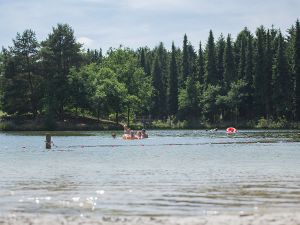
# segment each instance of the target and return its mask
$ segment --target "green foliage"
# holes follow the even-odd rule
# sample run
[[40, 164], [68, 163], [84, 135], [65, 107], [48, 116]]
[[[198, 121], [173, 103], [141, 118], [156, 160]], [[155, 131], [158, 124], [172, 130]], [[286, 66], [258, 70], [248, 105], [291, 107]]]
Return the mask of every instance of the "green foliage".
[[216, 60], [216, 56], [214, 38], [213, 33], [210, 29], [209, 36], [206, 48], [206, 78], [205, 80], [207, 85], [209, 84], [216, 85], [218, 82], [217, 73]]
[[236, 80], [236, 67], [235, 67], [233, 51], [232, 47], [231, 36], [229, 35], [228, 34], [227, 38], [225, 50], [224, 57], [224, 79], [225, 87], [228, 89], [231, 83], [232, 82]]
[[170, 68], [169, 84], [168, 97], [168, 107], [170, 115], [176, 115], [178, 110], [178, 69], [176, 59], [176, 51], [175, 46], [173, 41], [172, 46], [172, 48]]
[[300, 121], [300, 25], [299, 18], [296, 22], [295, 29], [295, 33], [294, 52], [294, 57], [295, 75], [295, 117], [297, 121]]
[[180, 114], [184, 117], [182, 118], [188, 119], [199, 118], [201, 114], [201, 107], [200, 103], [201, 87], [199, 81], [194, 81], [196, 80], [192, 77], [188, 77], [184, 86], [180, 91], [178, 98]]
[[217, 49], [217, 78], [220, 84], [221, 83], [222, 83], [224, 79], [224, 56], [225, 46], [226, 44], [223, 35], [221, 34], [220, 38], [218, 40], [216, 45]]
[[258, 117], [264, 116], [264, 107], [265, 107], [264, 103], [265, 95], [264, 97], [265, 92], [264, 85], [264, 81], [265, 73], [264, 75], [265, 67], [265, 60], [266, 62], [265, 53], [266, 33], [265, 28], [262, 26], [257, 29], [256, 33], [257, 39], [256, 39], [255, 60], [255, 68], [254, 83], [255, 97], [256, 113]]
[[76, 42], [73, 29], [67, 24], [59, 24], [53, 28], [52, 33], [49, 34], [47, 39], [42, 43], [41, 55], [43, 59], [43, 65], [45, 72], [47, 82], [46, 83], [46, 101], [48, 104], [48, 113], [54, 113], [63, 116], [65, 108], [70, 100], [70, 87], [68, 81], [68, 75], [71, 67], [78, 66], [81, 59], [80, 49], [82, 45]]
[[152, 92], [151, 79], [147, 77], [142, 68], [137, 67], [137, 61], [132, 51], [128, 49], [111, 49], [108, 56], [104, 58], [101, 64], [91, 64], [83, 67], [79, 70], [74, 68], [70, 71], [69, 78], [69, 83], [73, 87], [72, 97], [74, 106], [92, 111], [97, 118], [109, 116], [112, 112], [116, 114], [116, 122], [118, 122], [118, 114], [125, 113], [129, 109], [135, 113], [142, 113], [146, 111], [149, 111]]
[[151, 69], [149, 63], [148, 52], [149, 54], [149, 49], [145, 48], [141, 48], [139, 59], [140, 60], [140, 64], [139, 64], [143, 69], [146, 75], [150, 75], [151, 71]]
[[271, 44], [272, 40], [271, 39], [270, 31], [268, 29], [266, 40], [265, 58], [264, 73], [264, 84], [263, 93], [264, 101], [263, 99], [264, 105], [264, 114], [266, 118], [269, 118], [271, 116], [271, 112], [273, 107], [272, 98], [272, 66], [273, 54]]
[[247, 86], [246, 82], [244, 80], [240, 79], [235, 82], [231, 83], [230, 89], [227, 93], [227, 95], [220, 97], [219, 95], [217, 98], [219, 97], [219, 102], [217, 101], [220, 105], [225, 104], [229, 113], [229, 118], [233, 119], [234, 117], [235, 123], [237, 123], [239, 115], [239, 113], [242, 103], [245, 102], [246, 98], [248, 97], [247, 94], [246, 86]]
[[289, 76], [287, 60], [285, 54], [285, 47], [284, 40], [280, 32], [279, 34], [278, 41], [278, 47], [274, 59], [272, 79], [273, 81], [273, 95], [274, 111], [274, 115], [276, 118], [280, 118], [284, 116], [291, 118], [292, 98], [292, 86], [290, 80], [291, 80]]
[[96, 76], [94, 82], [93, 80], [93, 84], [95, 88], [95, 93], [93, 97], [92, 98], [92, 102], [99, 107], [106, 109], [106, 111], [111, 112], [119, 112], [124, 104], [126, 100], [122, 97], [127, 95], [127, 91], [124, 84], [120, 83], [118, 80], [116, 75], [111, 69], [107, 68], [101, 68], [98, 73], [98, 76]]
[[246, 87], [246, 83], [244, 80], [240, 79], [235, 82], [234, 81], [231, 85], [231, 87], [227, 95], [228, 99], [227, 102], [229, 106], [233, 107], [242, 103], [243, 102], [245, 97], [246, 97], [246, 92], [245, 94], [244, 88]]
[[43, 85], [42, 78], [40, 73], [38, 61], [39, 57], [38, 55], [39, 45], [36, 39], [35, 33], [31, 30], [26, 30], [21, 34], [17, 33], [16, 37], [13, 41], [14, 45], [7, 50], [3, 49], [3, 87], [3, 93], [4, 97], [3, 106], [3, 110], [8, 113], [18, 113], [20, 114], [30, 112], [35, 115], [37, 114], [38, 108], [42, 94], [41, 89]]
[[93, 63], [100, 64], [102, 61], [103, 57], [102, 53], [102, 49], [98, 50], [97, 49], [93, 50], [91, 49], [87, 49], [87, 52], [85, 52], [82, 54], [83, 60], [85, 64], [89, 64]]
[[245, 75], [243, 79], [245, 80], [246, 84], [245, 90], [247, 94], [247, 96], [244, 103], [241, 107], [241, 113], [245, 118], [246, 119], [251, 119], [253, 116], [253, 107], [254, 95], [253, 76], [254, 72], [253, 59], [253, 38], [250, 32], [247, 38], [246, 49], [246, 56]]
[[4, 84], [3, 70], [4, 64], [3, 59], [3, 55], [0, 51], [0, 112], [3, 112], [1, 111], [2, 109], [3, 98]]
[[188, 43], [187, 36], [185, 33], [183, 43], [183, 47], [182, 64], [182, 76], [180, 80], [180, 87], [182, 87], [187, 78], [190, 74], [190, 65], [189, 54]]
[[166, 121], [160, 120], [156, 120], [152, 122], [151, 127], [151, 128], [158, 129], [185, 129], [189, 128], [189, 124], [186, 120], [180, 121], [178, 121], [171, 117], [168, 117]]
[[210, 121], [208, 122], [216, 122], [217, 118], [216, 119], [218, 112], [219, 114], [219, 110], [217, 102], [216, 103], [217, 96], [221, 95], [221, 88], [219, 85], [213, 86], [215, 85], [208, 85], [204, 91], [203, 92], [201, 99], [201, 104], [203, 107], [203, 111], [205, 118], [206, 118]]
[[[153, 127], [159, 128], [170, 127], [174, 128], [207, 126], [211, 124], [228, 125], [234, 122], [251, 126], [258, 120], [257, 127], [281, 128], [286, 126], [297, 127], [297, 123], [289, 123], [292, 119], [299, 120], [300, 78], [300, 27], [298, 19], [296, 24], [289, 29], [285, 38], [278, 29], [259, 27], [253, 36], [246, 27], [238, 34], [235, 40], [228, 33], [226, 42], [221, 34], [215, 43], [212, 30], [210, 31], [206, 46], [203, 50], [200, 42], [198, 54], [184, 34], [182, 50], [172, 43], [172, 51], [167, 50], [162, 43], [152, 49], [145, 47], [134, 50], [126, 48], [109, 49], [106, 54], [102, 54], [102, 50], [84, 49], [76, 41], [73, 30], [68, 24], [58, 24], [43, 42], [38, 42], [32, 30], [25, 30], [22, 34], [18, 33], [11, 47], [2, 50], [0, 57], [0, 92], [1, 110], [8, 115], [23, 115], [43, 116], [43, 126], [49, 129], [59, 129], [58, 119], [62, 120], [69, 113], [91, 117], [100, 122], [102, 118], [126, 122], [134, 121], [138, 127], [143, 125], [133, 118], [145, 117], [159, 120], [153, 121]], [[183, 122], [177, 120], [182, 118]]]
[[205, 62], [202, 48], [201, 43], [200, 41], [198, 56], [198, 76], [197, 80], [201, 83], [199, 84], [204, 84], [205, 70]]
[[256, 128], [265, 129], [269, 128], [269, 125], [268, 120], [263, 117], [259, 119], [257, 124], [256, 127]]
[[125, 48], [126, 49], [118, 48], [120, 49], [111, 50], [108, 55], [104, 60], [101, 66], [107, 67], [111, 69], [116, 73], [118, 81], [121, 83], [124, 83], [127, 90], [127, 94], [121, 96], [125, 101], [125, 110], [123, 107], [122, 111], [127, 111], [128, 112], [132, 111], [135, 113], [140, 114], [149, 113], [151, 105], [151, 99], [153, 91], [155, 87], [150, 83], [152, 82], [151, 78], [145, 74], [144, 69], [139, 66], [138, 60], [135, 54], [132, 50]]
[[159, 117], [159, 115], [164, 115], [166, 111], [165, 110], [166, 103], [165, 101], [164, 88], [162, 76], [162, 68], [158, 55], [155, 59], [152, 70], [152, 84], [154, 89], [152, 101], [153, 106], [152, 107], [152, 113], [155, 117]]
[[276, 120], [268, 119], [266, 119], [262, 117], [258, 120], [256, 126], [255, 124], [255, 128], [262, 129], [280, 129], [289, 128], [293, 128], [292, 126], [285, 117], [280, 117]]

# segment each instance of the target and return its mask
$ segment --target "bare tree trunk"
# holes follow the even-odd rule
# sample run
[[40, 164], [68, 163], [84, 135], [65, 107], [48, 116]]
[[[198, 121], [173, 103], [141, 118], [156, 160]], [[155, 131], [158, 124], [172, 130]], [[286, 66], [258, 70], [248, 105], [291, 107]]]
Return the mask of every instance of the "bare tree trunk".
[[116, 124], [119, 124], [119, 114], [120, 113], [116, 112], [116, 118], [115, 116]]
[[130, 124], [130, 109], [128, 106], [127, 111], [127, 125], [129, 128]]

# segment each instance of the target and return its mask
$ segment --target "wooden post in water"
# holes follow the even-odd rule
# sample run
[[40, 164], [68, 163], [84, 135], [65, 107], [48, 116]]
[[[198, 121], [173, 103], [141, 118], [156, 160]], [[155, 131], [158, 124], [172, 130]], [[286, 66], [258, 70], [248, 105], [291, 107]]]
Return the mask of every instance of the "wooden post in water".
[[51, 149], [51, 135], [50, 134], [46, 134], [46, 149]]

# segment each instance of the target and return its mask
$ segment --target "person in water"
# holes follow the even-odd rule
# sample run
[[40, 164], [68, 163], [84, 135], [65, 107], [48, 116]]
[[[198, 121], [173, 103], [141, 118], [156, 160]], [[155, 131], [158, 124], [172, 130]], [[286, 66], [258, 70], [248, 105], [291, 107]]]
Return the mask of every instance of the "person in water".
[[116, 138], [116, 133], [115, 132], [111, 132], [113, 133], [111, 134], [114, 139]]
[[147, 134], [145, 129], [142, 129], [141, 133], [141, 137], [144, 138], [148, 138], [148, 134]]
[[130, 135], [131, 133], [131, 129], [127, 127], [126, 123], [123, 127], [124, 127], [124, 134], [126, 134]]
[[135, 137], [135, 135], [134, 130], [133, 132], [131, 129], [130, 134], [131, 139], [134, 139]]
[[142, 132], [141, 131], [137, 131], [136, 136], [139, 140], [140, 139], [142, 138]]

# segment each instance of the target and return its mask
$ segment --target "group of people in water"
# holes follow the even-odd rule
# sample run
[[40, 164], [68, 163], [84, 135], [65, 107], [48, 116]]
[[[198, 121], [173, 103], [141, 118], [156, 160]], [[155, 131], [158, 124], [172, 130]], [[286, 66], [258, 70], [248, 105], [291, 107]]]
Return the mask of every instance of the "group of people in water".
[[[130, 139], [128, 140], [137, 139], [141, 139], [148, 138], [148, 135], [145, 129], [139, 130], [135, 132], [135, 131], [130, 129], [127, 125], [122, 126], [124, 127], [124, 133], [122, 137], [124, 139]], [[114, 131], [112, 134], [113, 139], [114, 138], [116, 138], [116, 134]]]
[[[141, 139], [148, 138], [148, 134], [147, 134], [145, 129], [140, 130], [136, 131], [136, 132], [132, 130], [126, 125], [123, 126], [124, 130], [124, 134], [122, 136], [123, 139], [127, 139], [131, 140], [136, 139]], [[233, 127], [229, 127], [226, 129], [226, 133], [228, 134], [232, 134], [237, 133], [237, 129]], [[214, 128], [215, 129], [207, 130], [206, 131], [214, 132], [218, 131], [218, 128]], [[112, 134], [113, 139], [114, 138], [116, 138], [116, 134], [114, 131]]]
[[128, 125], [124, 125], [124, 133], [122, 137], [124, 138], [122, 139], [141, 139], [148, 138], [148, 134], [147, 134], [145, 129], [140, 130], [136, 131], [136, 132], [132, 130], [128, 127], [126, 126]]

